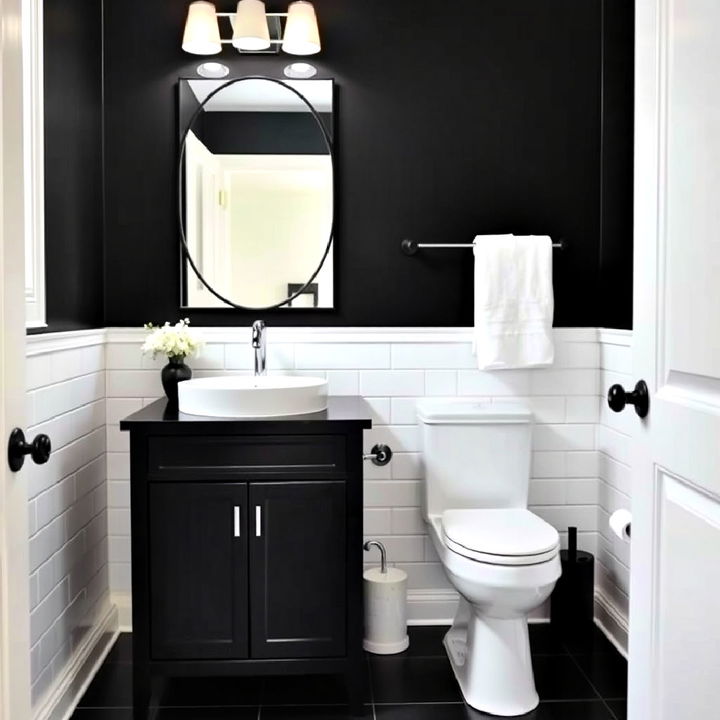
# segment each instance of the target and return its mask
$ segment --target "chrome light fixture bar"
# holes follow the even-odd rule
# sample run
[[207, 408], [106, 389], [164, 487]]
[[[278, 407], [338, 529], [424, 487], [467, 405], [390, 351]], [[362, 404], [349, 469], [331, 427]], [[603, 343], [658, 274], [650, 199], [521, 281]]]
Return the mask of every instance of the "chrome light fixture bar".
[[[266, 13], [263, 0], [239, 0], [236, 13], [218, 13], [213, 3], [206, 0], [196, 0], [189, 5], [182, 46], [185, 52], [198, 55], [211, 55], [220, 53], [224, 44], [230, 44], [242, 53], [261, 53], [270, 51], [274, 45], [286, 53], [300, 56], [316, 54], [321, 48], [317, 19], [313, 5], [306, 0], [296, 0], [290, 3], [287, 13]], [[218, 20], [221, 16], [228, 18], [232, 27], [232, 39], [221, 38]], [[285, 18], [284, 33], [280, 34], [280, 18]]]

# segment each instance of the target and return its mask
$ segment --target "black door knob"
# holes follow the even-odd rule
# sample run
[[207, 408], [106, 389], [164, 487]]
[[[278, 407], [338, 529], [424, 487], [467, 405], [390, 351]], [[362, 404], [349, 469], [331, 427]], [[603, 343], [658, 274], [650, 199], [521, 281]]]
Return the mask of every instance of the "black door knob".
[[11, 433], [8, 448], [8, 461], [10, 468], [13, 472], [17, 472], [23, 467], [26, 455], [30, 455], [33, 461], [37, 464], [43, 464], [47, 462], [50, 456], [52, 448], [50, 438], [44, 434], [37, 435], [31, 443], [27, 443], [23, 432], [20, 428], [15, 428]]
[[648, 413], [650, 401], [648, 388], [644, 380], [639, 380], [632, 392], [626, 392], [621, 384], [616, 384], [610, 387], [608, 394], [608, 406], [615, 412], [621, 412], [627, 404], [634, 405], [637, 415], [642, 418], [646, 417]]

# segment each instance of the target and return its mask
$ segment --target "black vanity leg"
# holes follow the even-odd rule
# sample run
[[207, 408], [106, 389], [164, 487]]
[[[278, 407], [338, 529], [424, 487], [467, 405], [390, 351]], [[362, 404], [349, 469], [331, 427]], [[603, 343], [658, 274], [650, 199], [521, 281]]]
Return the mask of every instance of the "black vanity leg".
[[133, 720], [148, 720], [152, 689], [152, 678], [150, 667], [149, 611], [150, 604], [148, 546], [147, 530], [149, 526], [148, 516], [146, 472], [147, 462], [147, 440], [132, 432], [130, 440], [131, 470], [131, 500], [132, 564], [133, 686]]
[[363, 472], [362, 463], [356, 460], [363, 455], [363, 438], [362, 429], [349, 434], [347, 440], [347, 466], [350, 470], [347, 484], [347, 561], [348, 655], [347, 675], [346, 679], [351, 714], [356, 717], [364, 715], [364, 703], [368, 698], [369, 668], [363, 646], [364, 626], [363, 587]]

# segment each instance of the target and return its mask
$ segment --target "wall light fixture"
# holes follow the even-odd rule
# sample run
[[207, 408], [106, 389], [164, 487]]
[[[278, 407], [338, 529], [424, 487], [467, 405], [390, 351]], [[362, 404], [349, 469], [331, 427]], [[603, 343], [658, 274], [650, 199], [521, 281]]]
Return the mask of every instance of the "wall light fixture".
[[285, 76], [294, 79], [307, 79], [317, 75], [317, 69], [311, 64], [303, 62], [293, 62], [285, 67], [283, 71]]
[[211, 79], [220, 79], [226, 77], [229, 73], [229, 67], [221, 63], [209, 61], [208, 62], [204, 62], [199, 65], [196, 70], [201, 77]]
[[[235, 13], [218, 13], [213, 3], [206, 0], [196, 0], [189, 5], [182, 45], [183, 51], [197, 55], [212, 55], [221, 52], [222, 44], [230, 44], [241, 53], [276, 53], [280, 50], [291, 55], [310, 55], [318, 53], [321, 48], [317, 19], [313, 5], [306, 0], [296, 0], [290, 3], [287, 13], [266, 13], [263, 0], [239, 0]], [[232, 31], [232, 37], [222, 39], [219, 18], [227, 18]], [[281, 27], [281, 18], [285, 18], [284, 31]]]

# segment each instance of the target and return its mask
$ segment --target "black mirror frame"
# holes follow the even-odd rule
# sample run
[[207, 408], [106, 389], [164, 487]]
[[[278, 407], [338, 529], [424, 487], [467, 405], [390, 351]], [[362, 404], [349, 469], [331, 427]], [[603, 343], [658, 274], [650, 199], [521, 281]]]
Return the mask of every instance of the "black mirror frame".
[[[277, 309], [289, 304], [311, 285], [324, 265], [334, 240], [335, 230], [335, 165], [333, 141], [319, 114], [305, 96], [282, 80], [260, 75], [252, 75], [231, 79], [212, 91], [194, 113], [182, 135], [177, 166], [179, 231], [183, 256], [187, 261], [196, 275], [211, 294], [230, 307], [241, 310], [263, 311]], [[246, 306], [237, 304], [217, 292], [206, 280], [196, 265], [188, 247], [185, 229], [185, 205], [183, 175], [186, 141], [189, 132], [206, 103], [219, 92], [233, 84], [249, 80], [266, 80], [286, 88], [300, 99], [307, 107], [317, 124], [321, 132], [330, 157], [333, 180], [333, 209], [328, 242], [318, 266], [312, 275], [294, 294], [277, 304], [266, 306]], [[185, 286], [182, 290], [185, 295], [187, 291], [187, 271], [183, 270], [181, 279]], [[189, 307], [184, 296], [181, 303], [183, 310], [206, 309]], [[334, 88], [333, 90], [333, 114], [334, 112]]]

